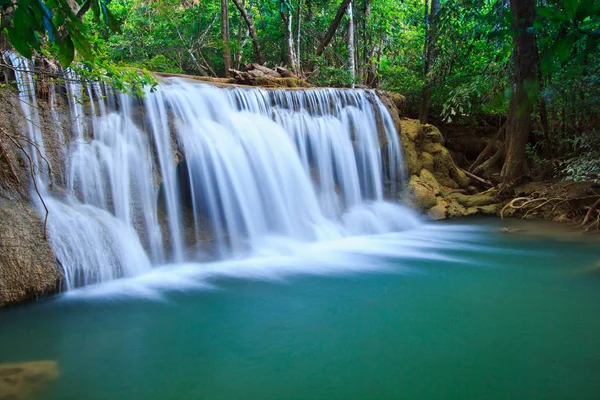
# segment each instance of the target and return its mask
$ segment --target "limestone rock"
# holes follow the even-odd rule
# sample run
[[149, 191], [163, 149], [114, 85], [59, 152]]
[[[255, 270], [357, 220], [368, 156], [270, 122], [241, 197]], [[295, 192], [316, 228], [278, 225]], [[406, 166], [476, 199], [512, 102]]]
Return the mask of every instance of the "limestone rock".
[[489, 215], [495, 215], [499, 212], [501, 208], [501, 204], [488, 204], [488, 205], [477, 207], [479, 213]]
[[62, 275], [50, 246], [43, 236], [43, 223], [31, 205], [23, 201], [11, 201], [0, 198], [0, 306], [15, 303], [56, 292], [62, 279]]
[[422, 125], [423, 129], [424, 136], [424, 140], [433, 143], [438, 143], [442, 144], [444, 143], [444, 139], [442, 134], [441, 133], [438, 128], [430, 124], [424, 124], [426, 125]]
[[59, 376], [59, 371], [57, 362], [53, 361], [36, 361], [32, 362], [9, 364], [0, 364], [0, 400], [22, 400], [31, 398]]
[[426, 169], [422, 169], [420, 172], [419, 177], [423, 185], [428, 186], [432, 190], [435, 195], [439, 194], [441, 189], [440, 185], [434, 176], [430, 171]]
[[418, 159], [419, 164], [421, 169], [425, 169], [431, 171], [433, 171], [434, 167], [434, 157], [429, 153], [423, 151], [419, 154]]
[[446, 215], [447, 211], [447, 204], [443, 199], [439, 198], [437, 200], [437, 204], [429, 210], [428, 215], [430, 219], [435, 220], [439, 220], [444, 219], [448, 216]]
[[456, 201], [450, 201], [447, 206], [447, 211], [446, 213], [449, 218], [461, 217], [467, 215], [467, 210], [463, 205]]
[[497, 201], [494, 197], [487, 195], [467, 195], [460, 193], [455, 193], [448, 195], [448, 197], [457, 201], [462, 205], [467, 208], [472, 207], [477, 207], [486, 206], [494, 203]]
[[417, 176], [412, 176], [410, 180], [409, 185], [411, 191], [414, 197], [413, 201], [416, 207], [421, 210], [425, 211], [431, 208], [436, 205], [437, 201], [435, 193], [433, 188], [428, 185], [424, 184]]

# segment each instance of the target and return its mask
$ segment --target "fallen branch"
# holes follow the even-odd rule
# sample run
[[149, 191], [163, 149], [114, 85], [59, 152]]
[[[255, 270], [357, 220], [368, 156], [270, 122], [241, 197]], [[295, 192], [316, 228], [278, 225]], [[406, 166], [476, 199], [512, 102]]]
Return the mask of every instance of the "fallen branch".
[[478, 176], [472, 173], [461, 168], [459, 168], [464, 174], [473, 179], [491, 187], [495, 187], [493, 183]]

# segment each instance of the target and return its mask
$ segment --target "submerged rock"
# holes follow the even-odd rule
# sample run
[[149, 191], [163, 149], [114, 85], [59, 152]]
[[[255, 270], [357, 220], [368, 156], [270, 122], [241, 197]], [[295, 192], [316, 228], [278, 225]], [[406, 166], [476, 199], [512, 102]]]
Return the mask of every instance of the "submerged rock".
[[38, 392], [45, 387], [59, 376], [59, 369], [56, 361], [35, 361], [31, 362], [8, 364], [0, 364], [0, 400], [24, 400], [32, 398]]

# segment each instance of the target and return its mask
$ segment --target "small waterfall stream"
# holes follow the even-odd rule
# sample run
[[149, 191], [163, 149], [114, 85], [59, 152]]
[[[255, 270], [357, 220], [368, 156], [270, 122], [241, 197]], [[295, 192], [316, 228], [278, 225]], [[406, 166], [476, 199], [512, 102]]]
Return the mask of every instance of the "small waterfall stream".
[[[164, 78], [152, 94], [149, 90], [143, 99], [113, 93], [98, 84], [81, 84], [73, 74], [66, 82], [70, 137], [63, 137], [57, 109], [59, 94], [51, 85], [49, 100], [56, 138], [61, 144], [60, 166], [53, 166], [53, 170], [65, 171], [63, 192], [48, 189], [50, 183], [57, 183], [46, 168], [38, 171], [35, 179], [49, 211], [48, 228], [49, 239], [64, 270], [67, 289], [143, 273], [158, 265], [244, 256], [271, 247], [274, 238], [302, 242], [323, 241], [347, 236], [382, 233], [400, 230], [419, 223], [411, 212], [398, 205], [384, 201], [387, 192], [396, 195], [404, 177], [401, 147], [391, 116], [373, 91], [325, 89], [293, 90], [269, 90], [254, 88], [222, 88], [179, 78]], [[17, 80], [23, 114], [30, 117], [24, 128], [30, 140], [37, 145], [35, 163], [44, 166], [46, 134], [41, 131], [30, 63], [11, 55], [12, 65], [18, 65]]]

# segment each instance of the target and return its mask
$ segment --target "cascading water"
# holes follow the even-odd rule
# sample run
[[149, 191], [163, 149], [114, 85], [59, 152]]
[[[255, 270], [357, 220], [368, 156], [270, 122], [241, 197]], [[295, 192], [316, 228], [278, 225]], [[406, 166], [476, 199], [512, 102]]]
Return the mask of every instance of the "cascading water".
[[[354, 235], [388, 232], [403, 229], [418, 223], [411, 213], [397, 205], [384, 202], [384, 192], [395, 194], [403, 177], [400, 143], [390, 116], [374, 92], [358, 90], [313, 89], [307, 90], [268, 90], [252, 88], [222, 88], [178, 78], [166, 79], [142, 100], [122, 94], [114, 95], [97, 84], [83, 85], [73, 75], [66, 82], [72, 133], [61, 150], [66, 191], [59, 195], [47, 189], [50, 182], [46, 169], [35, 178], [48, 210], [48, 230], [50, 241], [63, 267], [68, 288], [139, 274], [157, 265], [206, 260], [212, 257], [237, 257], [269, 248], [275, 238], [304, 242], [320, 241]], [[11, 61], [17, 67], [17, 81], [22, 98], [23, 113], [32, 121], [25, 127], [41, 158], [45, 155], [43, 136], [39, 126], [34, 86], [29, 63], [11, 55]], [[50, 104], [55, 126], [61, 126], [56, 115], [57, 93], [52, 86]]]

